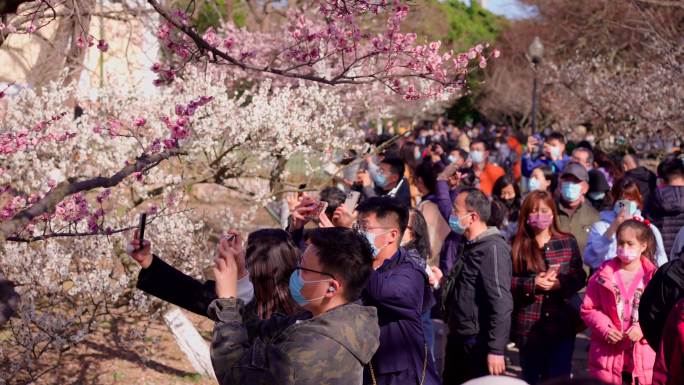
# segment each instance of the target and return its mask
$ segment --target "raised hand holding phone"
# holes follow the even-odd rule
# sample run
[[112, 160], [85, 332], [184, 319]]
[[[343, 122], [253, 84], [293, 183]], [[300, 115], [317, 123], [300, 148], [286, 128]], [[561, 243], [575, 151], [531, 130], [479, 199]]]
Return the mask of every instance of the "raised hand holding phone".
[[142, 214], [141, 216], [139, 228], [134, 233], [134, 237], [126, 249], [127, 253], [144, 269], [148, 268], [153, 263], [153, 256], [151, 250], [151, 242], [144, 240], [144, 226], [146, 218], [146, 214]]
[[228, 243], [225, 239], [221, 239], [219, 246], [219, 251], [214, 261], [215, 263], [213, 270], [215, 278], [215, 290], [218, 298], [235, 298], [237, 294], [238, 268], [234, 257], [226, 252], [224, 243]]
[[219, 242], [217, 249], [217, 254], [223, 258], [231, 258], [235, 260], [238, 271], [238, 279], [242, 278], [248, 274], [246, 268], [245, 255], [245, 251], [242, 244], [242, 239], [239, 233], [235, 230], [230, 229], [222, 238]]

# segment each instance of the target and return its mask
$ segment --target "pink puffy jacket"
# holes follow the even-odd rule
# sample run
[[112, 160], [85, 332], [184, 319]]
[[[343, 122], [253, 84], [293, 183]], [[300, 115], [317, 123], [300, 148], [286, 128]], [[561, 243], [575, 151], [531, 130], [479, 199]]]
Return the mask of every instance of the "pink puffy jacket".
[[[611, 384], [622, 385], [623, 352], [632, 343], [627, 338], [616, 344], [607, 343], [606, 335], [611, 328], [622, 331], [622, 323], [618, 317], [617, 302], [613, 284], [614, 272], [621, 267], [619, 260], [615, 258], [604, 263], [594, 275], [590, 278], [584, 300], [580, 310], [581, 316], [585, 323], [591, 330], [591, 341], [588, 361], [590, 374], [598, 379]], [[633, 378], [638, 379], [640, 385], [652, 385], [653, 371], [656, 354], [644, 338], [633, 345], [633, 357], [634, 365]], [[657, 269], [655, 265], [645, 258], [641, 258], [644, 271], [644, 286], [648, 283]]]

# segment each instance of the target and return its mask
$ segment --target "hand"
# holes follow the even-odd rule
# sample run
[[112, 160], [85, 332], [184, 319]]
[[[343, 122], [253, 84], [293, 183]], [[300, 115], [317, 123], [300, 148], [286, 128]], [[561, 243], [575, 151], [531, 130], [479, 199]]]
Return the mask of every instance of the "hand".
[[152, 264], [153, 260], [153, 256], [151, 252], [151, 245], [150, 241], [146, 240], [143, 241], [143, 246], [144, 247], [140, 248], [139, 234], [137, 228], [134, 232], [134, 238], [126, 249], [128, 255], [129, 255], [144, 269], [148, 268]]
[[373, 185], [369, 172], [364, 170], [362, 170], [358, 172], [358, 176], [359, 180], [363, 187], [369, 187]]
[[354, 223], [356, 219], [353, 213], [350, 213], [347, 209], [345, 205], [340, 205], [333, 214], [332, 218], [332, 222], [335, 226], [340, 227], [352, 228]]
[[539, 274], [535, 278], [535, 284], [538, 289], [542, 291], [551, 291], [560, 289], [560, 282], [557, 278], [557, 272], [548, 273], [544, 272]]
[[501, 375], [505, 373], [506, 367], [505, 360], [503, 355], [492, 354], [488, 354], [487, 359], [488, 368], [491, 375]]
[[286, 195], [286, 200], [288, 207], [290, 213], [294, 211], [300, 201], [300, 197], [295, 193], [291, 193]]
[[429, 279], [429, 284], [433, 287], [440, 283], [443, 277], [443, 273], [439, 267], [435, 266], [431, 266], [429, 267], [433, 274]]
[[232, 235], [233, 239], [229, 241], [224, 237], [220, 239], [217, 249], [217, 253], [223, 258], [233, 258], [237, 266], [239, 279], [245, 277], [248, 273], [246, 269], [245, 252], [240, 234], [236, 230], [232, 229], [227, 232], [227, 235]]
[[629, 215], [628, 208], [629, 207], [625, 206], [616, 217], [613, 222], [612, 224], [615, 225], [616, 228], [620, 226], [623, 222], [627, 220]]
[[291, 212], [292, 222], [292, 226], [296, 229], [300, 229], [304, 227], [309, 221], [308, 215], [314, 210], [316, 205], [316, 201], [312, 198], [305, 194], [299, 199], [299, 202], [295, 208]]
[[320, 213], [318, 218], [319, 222], [319, 227], [322, 228], [330, 228], [335, 227], [333, 223], [331, 221], [327, 216], [325, 212], [324, 211]]
[[637, 342], [641, 341], [643, 338], [643, 334], [640, 327], [637, 325], [633, 325], [633, 326], [629, 328], [626, 334], [626, 335], [631, 341], [636, 343]]
[[607, 342], [611, 344], [616, 344], [621, 341], [622, 341], [624, 337], [623, 333], [614, 329], [610, 329], [607, 334], [606, 337]]
[[536, 137], [532, 136], [529, 136], [527, 142], [527, 149], [528, 153], [533, 154], [537, 152], [539, 147], [539, 141]]
[[446, 181], [450, 179], [453, 176], [458, 174], [458, 170], [459, 170], [458, 166], [454, 163], [450, 163], [438, 176], [437, 179]]
[[225, 299], [228, 298], [235, 298], [237, 295], [237, 267], [234, 260], [219, 257], [215, 259], [215, 266], [213, 270], [216, 280], [215, 289], [217, 297]]

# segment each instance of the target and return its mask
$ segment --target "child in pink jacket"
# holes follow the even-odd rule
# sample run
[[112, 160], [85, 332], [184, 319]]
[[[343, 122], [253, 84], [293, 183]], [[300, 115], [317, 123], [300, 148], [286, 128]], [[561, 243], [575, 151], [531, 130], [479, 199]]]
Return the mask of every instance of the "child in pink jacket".
[[617, 250], [616, 257], [605, 262], [590, 279], [581, 309], [581, 315], [585, 323], [591, 330], [591, 341], [588, 361], [590, 374], [598, 379], [611, 384], [620, 385], [624, 383], [630, 384], [647, 385], [652, 384], [655, 353], [643, 337], [638, 318], [639, 300], [644, 289], [657, 269], [653, 262], [656, 246], [655, 238], [648, 224], [633, 218], [622, 223], [617, 230]]

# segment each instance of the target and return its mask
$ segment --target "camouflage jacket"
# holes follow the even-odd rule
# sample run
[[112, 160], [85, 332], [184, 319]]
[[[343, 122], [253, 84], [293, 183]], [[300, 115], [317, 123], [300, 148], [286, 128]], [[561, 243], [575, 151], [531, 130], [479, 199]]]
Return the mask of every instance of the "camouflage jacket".
[[212, 364], [220, 385], [238, 384], [261, 385], [360, 385], [363, 380], [363, 367], [369, 362], [379, 345], [379, 329], [376, 309], [354, 303], [343, 305], [318, 316], [301, 319], [277, 315], [266, 320], [246, 325], [243, 320], [243, 301], [231, 298], [214, 300], [209, 307], [209, 316], [216, 320], [211, 347]]

